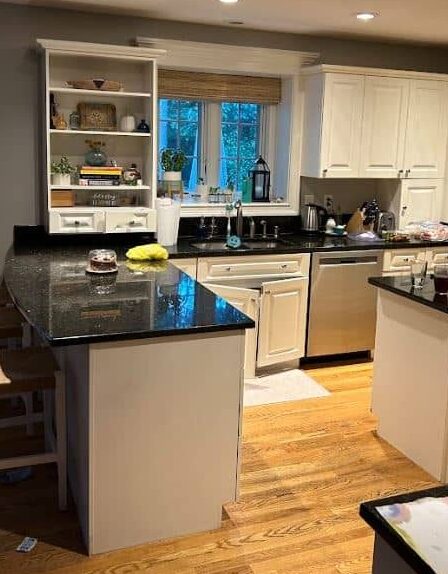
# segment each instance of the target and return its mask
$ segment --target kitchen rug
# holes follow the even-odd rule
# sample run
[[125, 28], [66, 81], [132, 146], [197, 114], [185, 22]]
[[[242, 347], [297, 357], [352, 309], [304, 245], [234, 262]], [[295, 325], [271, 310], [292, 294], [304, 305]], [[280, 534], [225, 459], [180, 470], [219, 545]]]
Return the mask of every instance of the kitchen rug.
[[293, 369], [278, 373], [245, 380], [244, 387], [244, 406], [254, 406], [322, 397], [330, 395], [328, 391], [316, 382], [304, 372], [298, 369]]

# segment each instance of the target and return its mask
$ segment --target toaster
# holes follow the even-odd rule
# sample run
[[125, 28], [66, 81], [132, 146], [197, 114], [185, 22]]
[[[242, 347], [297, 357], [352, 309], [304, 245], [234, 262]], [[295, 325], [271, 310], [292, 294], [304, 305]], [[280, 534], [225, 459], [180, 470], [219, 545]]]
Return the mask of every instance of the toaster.
[[382, 231], [390, 231], [395, 229], [395, 214], [389, 211], [385, 211], [383, 212], [379, 212], [376, 218], [374, 229], [377, 234], [381, 235]]

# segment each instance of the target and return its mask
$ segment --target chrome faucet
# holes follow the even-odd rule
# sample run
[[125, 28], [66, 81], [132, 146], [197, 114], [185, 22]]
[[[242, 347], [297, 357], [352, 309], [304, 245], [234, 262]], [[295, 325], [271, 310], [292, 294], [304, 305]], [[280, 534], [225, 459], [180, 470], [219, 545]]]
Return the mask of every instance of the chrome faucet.
[[236, 209], [236, 235], [240, 237], [240, 238], [243, 237], [243, 208], [241, 200], [237, 200], [234, 204], [234, 208]]

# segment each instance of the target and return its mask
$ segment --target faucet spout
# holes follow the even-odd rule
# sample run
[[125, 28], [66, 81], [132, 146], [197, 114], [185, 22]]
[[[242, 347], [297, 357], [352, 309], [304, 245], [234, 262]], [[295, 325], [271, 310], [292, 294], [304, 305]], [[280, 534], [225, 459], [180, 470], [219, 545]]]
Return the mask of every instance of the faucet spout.
[[241, 200], [237, 200], [234, 205], [234, 207], [236, 210], [236, 234], [241, 238], [243, 235], [243, 208]]

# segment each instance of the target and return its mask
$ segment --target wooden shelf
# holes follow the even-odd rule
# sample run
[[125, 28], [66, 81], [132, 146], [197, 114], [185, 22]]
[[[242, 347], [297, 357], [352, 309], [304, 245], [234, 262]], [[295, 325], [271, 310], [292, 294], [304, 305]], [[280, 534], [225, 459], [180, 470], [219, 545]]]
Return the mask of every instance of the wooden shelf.
[[140, 186], [123, 185], [113, 186], [106, 186], [102, 185], [98, 186], [88, 185], [90, 186], [80, 185], [69, 185], [65, 186], [59, 185], [51, 185], [50, 189], [55, 191], [60, 190], [74, 190], [97, 191], [137, 191], [150, 190], [152, 187], [144, 185]]
[[139, 92], [130, 92], [120, 91], [118, 92], [114, 91], [96, 90], [80, 89], [65, 87], [50, 87], [49, 92], [65, 94], [79, 94], [84, 95], [88, 94], [93, 96], [116, 97], [128, 97], [149, 98], [153, 97], [151, 93]]
[[81, 212], [85, 211], [90, 212], [122, 212], [129, 213], [127, 212], [147, 213], [154, 210], [153, 208], [146, 206], [117, 206], [113, 207], [105, 206], [104, 207], [98, 206], [86, 206], [82, 206], [64, 207], [49, 207], [50, 211], [60, 212], [65, 210], [75, 212]]
[[69, 129], [65, 130], [50, 129], [51, 134], [62, 134], [66, 135], [70, 134], [75, 135], [90, 135], [113, 136], [125, 136], [150, 138], [152, 135], [151, 133], [133, 132], [112, 131], [90, 130], [73, 130]]

